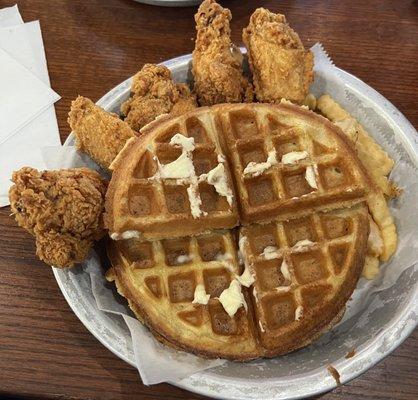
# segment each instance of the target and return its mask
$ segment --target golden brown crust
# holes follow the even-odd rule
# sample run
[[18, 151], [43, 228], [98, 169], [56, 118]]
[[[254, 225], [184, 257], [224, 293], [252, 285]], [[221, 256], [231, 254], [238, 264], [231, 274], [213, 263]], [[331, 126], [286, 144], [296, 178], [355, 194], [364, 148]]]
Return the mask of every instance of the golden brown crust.
[[10, 188], [9, 195], [12, 212], [19, 225], [35, 236], [37, 248], [37, 254], [41, 260], [51, 265], [62, 268], [69, 267], [84, 260], [94, 240], [100, 239], [104, 234], [102, 216], [104, 205], [104, 200], [107, 184], [97, 172], [84, 168], [78, 168], [55, 171], [45, 171], [41, 172], [29, 167], [25, 167], [13, 173], [12, 180], [15, 184]]
[[72, 102], [68, 118], [68, 122], [76, 138], [76, 143], [79, 150], [86, 153], [103, 168], [108, 169], [111, 163], [129, 138], [133, 137], [137, 134], [131, 129], [127, 123], [119, 119], [117, 115], [107, 112], [93, 103], [90, 99], [80, 96]]
[[231, 43], [229, 23], [232, 17], [229, 9], [223, 8], [213, 0], [205, 0], [200, 6], [195, 16], [197, 34], [193, 58], [192, 70], [194, 78], [194, 87], [200, 105], [204, 106], [222, 103], [230, 103], [251, 102], [253, 98], [253, 87], [243, 75], [242, 64], [243, 59], [239, 49]]
[[196, 96], [192, 93], [187, 85], [183, 83], [177, 84], [172, 80], [171, 71], [163, 65], [145, 64], [142, 68], [133, 78], [131, 89], [131, 97], [121, 105], [121, 112], [125, 119], [124, 119], [134, 130], [138, 131], [147, 124], [162, 114], [170, 113], [173, 115], [180, 115], [196, 107]]
[[284, 14], [275, 14], [263, 8], [259, 8], [251, 15], [248, 27], [243, 30], [243, 40], [247, 48], [249, 62], [252, 73], [256, 96], [259, 101], [263, 102], [278, 103], [283, 98], [301, 104], [307, 95], [310, 86], [313, 80], [313, 55], [310, 51], [306, 51], [297, 33], [293, 31], [287, 23]]
[[[282, 226], [278, 231], [283, 233], [284, 225], [288, 226], [290, 220], [312, 218], [316, 221], [322, 221], [322, 213], [327, 218], [346, 212], [345, 218], [351, 221], [352, 231], [340, 239], [328, 241], [323, 235], [311, 252], [315, 257], [319, 250], [328, 261], [321, 267], [329, 271], [329, 281], [300, 283], [300, 290], [292, 288], [290, 294], [298, 301], [303, 298], [305, 289], [331, 289], [331, 297], [304, 310], [301, 320], [296, 317], [286, 328], [276, 327], [274, 321], [258, 327], [259, 316], [256, 301], [251, 289], [248, 294], [249, 314], [238, 314], [248, 326], [242, 333], [257, 341], [252, 346], [244, 345], [237, 353], [237, 346], [228, 345], [210, 342], [195, 338], [188, 328], [178, 324], [177, 316], [166, 303], [163, 315], [159, 307], [150, 303], [144, 287], [138, 284], [141, 275], [152, 274], [164, 280], [166, 275], [157, 269], [144, 272], [140, 269], [133, 275], [131, 263], [118, 251], [114, 250], [112, 263], [119, 289], [128, 299], [136, 314], [159, 336], [159, 340], [168, 342], [176, 347], [207, 357], [222, 357], [241, 361], [261, 357], [272, 357], [295, 350], [312, 342], [324, 331], [330, 328], [342, 313], [346, 303], [353, 291], [360, 275], [367, 245], [368, 225], [366, 202], [371, 194], [379, 193], [357, 157], [349, 139], [328, 120], [310, 111], [291, 104], [270, 105], [262, 104], [224, 104], [195, 110], [178, 117], [162, 116], [142, 129], [142, 136], [129, 142], [115, 161], [115, 169], [107, 196], [107, 225], [112, 231], [114, 227], [115, 206], [125, 199], [116, 189], [121, 182], [126, 182], [136, 164], [132, 157], [142, 158], [141, 153], [152, 143], [167, 140], [167, 133], [178, 132], [177, 127], [189, 126], [191, 122], [211, 120], [211, 136], [217, 137], [230, 166], [238, 165], [234, 155], [234, 144], [229, 140], [227, 128], [230, 122], [231, 131], [239, 140], [239, 146], [255, 140], [261, 141], [265, 132], [274, 139], [296, 134], [305, 140], [304, 145], [311, 155], [305, 162], [316, 162], [320, 165], [344, 160], [348, 181], [343, 186], [342, 195], [334, 191], [328, 204], [307, 202], [304, 207], [290, 209], [282, 216], [279, 206], [275, 213], [259, 213], [250, 223], [273, 221]], [[242, 137], [246, 129], [254, 129], [254, 125], [266, 126], [266, 120], [280, 127], [248, 135], [249, 139]], [[233, 172], [236, 188], [242, 172], [241, 167]], [[324, 154], [316, 155], [316, 140], [322, 147]], [[178, 274], [180, 270], [165, 266], [172, 275]], [[295, 250], [287, 248], [286, 252], [292, 261]], [[335, 262], [341, 262], [344, 268], [338, 272]], [[336, 249], [335, 260], [327, 248]], [[257, 123], [249, 121], [255, 115], [259, 118]], [[189, 265], [186, 272], [195, 271], [194, 266]], [[320, 191], [326, 192], [328, 186], [319, 186]], [[270, 177], [277, 170], [273, 168], [268, 173]], [[322, 223], [316, 222], [317, 229], [321, 230]], [[317, 192], [311, 191], [309, 196], [315, 197]], [[298, 203], [295, 197], [288, 204]], [[161, 249], [158, 257], [165, 257]], [[269, 335], [262, 332], [268, 327]], [[194, 233], [190, 229], [185, 235]], [[238, 123], [240, 131], [235, 132]], [[162, 298], [168, 298], [165, 291]], [[168, 290], [165, 282], [163, 290]], [[286, 168], [280, 165], [274, 168]], [[128, 229], [137, 229], [132, 225]], [[279, 134], [274, 130], [281, 129]], [[241, 194], [240, 202], [244, 201]], [[241, 208], [241, 222], [243, 213]]]

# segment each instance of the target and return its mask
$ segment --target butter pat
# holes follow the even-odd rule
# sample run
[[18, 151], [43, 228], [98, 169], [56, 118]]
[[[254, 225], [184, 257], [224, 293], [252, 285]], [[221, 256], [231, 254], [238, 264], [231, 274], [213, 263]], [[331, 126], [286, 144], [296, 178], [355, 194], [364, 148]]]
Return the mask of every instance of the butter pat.
[[269, 260], [274, 259], [279, 257], [279, 255], [278, 248], [275, 246], [266, 246], [261, 254], [264, 258], [264, 259]]
[[187, 137], [179, 133], [177, 133], [171, 138], [170, 143], [170, 144], [177, 145], [181, 146], [184, 151], [187, 152], [191, 152], [195, 149], [194, 138], [192, 137]]
[[194, 167], [191, 156], [191, 152], [195, 149], [194, 138], [188, 138], [178, 133], [173, 136], [170, 141], [170, 144], [182, 146], [182, 154], [175, 160], [168, 164], [162, 165], [159, 161], [157, 157], [155, 157], [158, 163], [159, 172], [158, 174], [160, 178], [165, 179], [182, 179], [189, 178], [195, 174]]
[[199, 175], [199, 182], [204, 180], [211, 185], [213, 185], [217, 193], [227, 199], [229, 205], [232, 206], [233, 198], [233, 193], [231, 189], [228, 185], [227, 180], [226, 171], [223, 163], [219, 163], [216, 167], [211, 170], [206, 174]]
[[116, 233], [113, 233], [110, 235], [111, 239], [116, 240], [126, 239], [139, 238], [141, 233], [135, 230], [128, 230], [130, 231], [126, 231], [120, 234]]
[[242, 285], [246, 287], [250, 287], [254, 282], [255, 280], [249, 269], [250, 268], [245, 267], [244, 271], [242, 275], [236, 277], [236, 278], [240, 283]]
[[241, 286], [239, 282], [235, 279], [231, 281], [231, 282], [229, 287], [223, 291], [219, 297], [219, 300], [223, 307], [230, 317], [233, 317], [236, 313], [238, 309], [242, 306], [247, 310], [247, 306], [243, 295], [241, 291]]
[[283, 259], [280, 269], [281, 272], [283, 276], [287, 281], [291, 281], [292, 279], [289, 269], [288, 265], [285, 259]]
[[308, 153], [305, 151], [292, 151], [294, 152], [290, 152], [283, 155], [281, 161], [284, 164], [293, 164], [300, 160], [305, 159], [308, 157]]
[[208, 304], [210, 298], [210, 294], [207, 294], [205, 290], [205, 288], [203, 284], [198, 284], [195, 289], [194, 296], [192, 303], [197, 304], [201, 304], [205, 305]]
[[303, 308], [302, 306], [298, 306], [295, 311], [295, 320], [298, 321], [300, 320], [303, 314]]
[[192, 257], [189, 255], [179, 255], [176, 259], [176, 263], [179, 264], [183, 264], [188, 262], [192, 260]]
[[309, 247], [315, 245], [315, 243], [307, 239], [303, 239], [305, 240], [301, 240], [296, 243], [295, 244], [293, 247], [295, 250], [305, 249], [303, 248]]
[[277, 164], [276, 152], [277, 151], [273, 150], [268, 153], [268, 156], [266, 162], [261, 163], [249, 162], [243, 171], [244, 175], [249, 175], [253, 177], [256, 177], [260, 175], [272, 166]]
[[311, 188], [318, 189], [314, 167], [312, 166], [308, 166], [306, 169], [305, 174], [305, 178]]
[[190, 184], [188, 188], [187, 187], [187, 192], [190, 205], [191, 213], [193, 217], [193, 218], [197, 218], [208, 214], [202, 210], [201, 209], [202, 202], [199, 194], [197, 191], [197, 183], [194, 179]]

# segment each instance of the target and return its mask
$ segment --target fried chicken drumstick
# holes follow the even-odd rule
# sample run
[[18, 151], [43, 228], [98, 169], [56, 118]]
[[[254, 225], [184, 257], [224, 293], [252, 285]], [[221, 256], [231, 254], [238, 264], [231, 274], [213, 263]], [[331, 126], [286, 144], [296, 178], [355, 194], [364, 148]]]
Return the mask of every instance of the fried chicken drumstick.
[[279, 102], [283, 98], [299, 104], [303, 102], [308, 93], [309, 87], [313, 80], [313, 54], [305, 49], [298, 35], [288, 24], [284, 15], [280, 14], [275, 14], [263, 8], [259, 8], [251, 15], [249, 25], [243, 31], [243, 40], [247, 48], [250, 67], [253, 75], [253, 81], [257, 99], [261, 102]]
[[107, 184], [96, 171], [85, 168], [78, 168], [54, 171], [39, 171], [28, 166], [14, 172], [12, 178], [14, 185], [10, 188], [9, 195], [12, 213], [20, 226], [36, 237], [36, 253], [41, 260], [50, 265], [61, 268], [71, 267], [85, 259], [94, 241], [100, 239], [104, 234], [102, 219], [104, 200]]
[[195, 46], [193, 53], [193, 63], [192, 70], [194, 78], [194, 88], [201, 106], [223, 103], [251, 102], [253, 98], [253, 87], [243, 75], [242, 64], [243, 58], [238, 48], [231, 42], [230, 33], [230, 21], [232, 17], [229, 9], [223, 8], [213, 0], [205, 0], [200, 6], [195, 16], [197, 34]]

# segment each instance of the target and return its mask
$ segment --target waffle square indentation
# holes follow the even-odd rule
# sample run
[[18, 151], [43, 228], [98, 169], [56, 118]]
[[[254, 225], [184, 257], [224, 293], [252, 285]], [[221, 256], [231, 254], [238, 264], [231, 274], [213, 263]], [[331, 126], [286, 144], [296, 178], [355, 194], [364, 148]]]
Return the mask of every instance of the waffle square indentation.
[[312, 282], [315, 282], [327, 277], [329, 273], [325, 265], [325, 261], [320, 250], [311, 250], [303, 252], [290, 254], [294, 268], [294, 270], [297, 280], [300, 284], [304, 284]]
[[170, 239], [166, 239], [161, 241], [165, 256], [165, 261], [167, 265], [172, 266], [182, 265], [187, 263], [191, 261], [190, 250], [190, 238], [184, 237], [186, 238]]
[[209, 312], [211, 321], [212, 329], [215, 334], [227, 336], [233, 335], [237, 334], [238, 330], [237, 323], [235, 317], [230, 317], [223, 308], [223, 306], [218, 302], [213, 302], [215, 303], [210, 303], [209, 308]]
[[249, 202], [251, 206], [259, 206], [269, 204], [275, 201], [277, 197], [273, 184], [272, 179], [268, 176], [259, 177], [245, 180], [245, 184], [248, 192]]
[[209, 269], [204, 271], [203, 274], [204, 281], [206, 293], [210, 294], [212, 298], [220, 296], [223, 291], [229, 287], [230, 283], [230, 273], [224, 268], [220, 268], [216, 269]]
[[282, 257], [276, 259], [261, 261], [255, 263], [255, 269], [258, 282], [262, 290], [266, 291], [271, 290], [279, 286], [283, 286], [286, 280], [281, 272]]
[[318, 237], [316, 232], [314, 223], [311, 217], [308, 217], [299, 219], [286, 221], [284, 223], [284, 227], [287, 239], [289, 246], [293, 246], [299, 241], [304, 240], [308, 240], [312, 242], [318, 241]]
[[169, 295], [171, 303], [185, 302], [189, 302], [193, 301], [194, 297], [194, 293], [196, 285], [194, 272], [187, 272], [185, 273], [175, 274], [168, 276]]
[[277, 329], [290, 323], [294, 321], [296, 305], [292, 294], [282, 294], [278, 295], [274, 295], [266, 297], [262, 300], [262, 304], [263, 310], [266, 316], [267, 326], [271, 329]]

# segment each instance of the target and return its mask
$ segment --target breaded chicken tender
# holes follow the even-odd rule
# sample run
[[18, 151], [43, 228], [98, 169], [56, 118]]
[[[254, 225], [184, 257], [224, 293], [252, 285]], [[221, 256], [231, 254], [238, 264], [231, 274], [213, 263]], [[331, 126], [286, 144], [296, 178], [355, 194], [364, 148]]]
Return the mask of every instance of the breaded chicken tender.
[[257, 99], [261, 102], [279, 103], [282, 98], [301, 104], [307, 95], [310, 86], [313, 80], [313, 54], [305, 49], [298, 35], [288, 24], [284, 15], [280, 14], [275, 14], [263, 8], [259, 8], [251, 15], [249, 25], [243, 31], [243, 40], [247, 48], [250, 67], [253, 75], [253, 82]]
[[253, 97], [253, 87], [243, 75], [242, 63], [243, 59], [239, 49], [231, 41], [230, 21], [232, 18], [230, 10], [222, 7], [213, 0], [205, 0], [200, 6], [195, 16], [197, 34], [193, 56], [192, 70], [194, 78], [194, 89], [197, 95], [199, 104], [203, 106], [224, 103], [252, 102]]
[[110, 164], [125, 144], [128, 139], [135, 136], [136, 132], [125, 122], [120, 119], [117, 115], [106, 111], [93, 103], [90, 99], [79, 96], [72, 103], [68, 118], [68, 122], [76, 137], [76, 141], [78, 149], [86, 153], [103, 168], [108, 169]]
[[131, 88], [131, 97], [121, 105], [121, 113], [125, 118], [125, 122], [129, 124], [131, 128], [137, 131], [160, 115], [170, 113], [173, 115], [179, 115], [197, 107], [196, 97], [185, 83], [177, 84], [173, 82], [170, 70], [166, 66], [151, 64], [145, 64], [141, 70], [134, 76]]
[[96, 171], [85, 168], [78, 168], [54, 171], [39, 171], [29, 167], [25, 167], [14, 172], [12, 178], [14, 185], [10, 188], [9, 195], [12, 213], [20, 226], [35, 236], [38, 257], [47, 264], [62, 268], [70, 267], [83, 261], [86, 257], [94, 241], [100, 239], [104, 234], [102, 217], [104, 208], [104, 200], [107, 184]]

